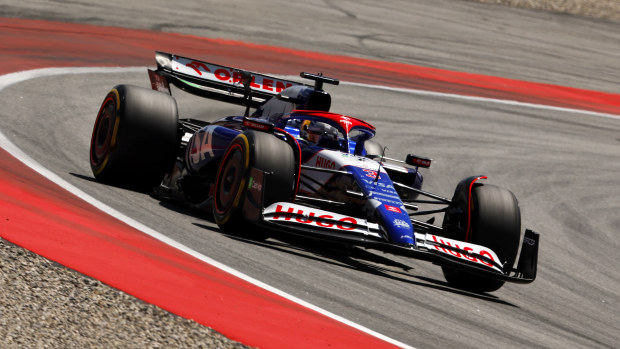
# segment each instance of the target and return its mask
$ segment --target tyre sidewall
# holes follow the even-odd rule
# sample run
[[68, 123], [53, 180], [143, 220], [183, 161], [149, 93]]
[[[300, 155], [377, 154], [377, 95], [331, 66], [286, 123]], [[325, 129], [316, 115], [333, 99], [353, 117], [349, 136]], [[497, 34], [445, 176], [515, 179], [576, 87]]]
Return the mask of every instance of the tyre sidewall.
[[[505, 263], [505, 269], [510, 270], [514, 264], [519, 247], [521, 224], [520, 212], [517, 200], [513, 193], [503, 188], [491, 185], [476, 183], [472, 191], [471, 204], [472, 209], [471, 216], [471, 230], [468, 242], [484, 246], [494, 251], [500, 259], [499, 263]], [[450, 267], [442, 267], [443, 273], [448, 283], [456, 287], [476, 292], [494, 292], [503, 286], [506, 281], [489, 278]], [[463, 231], [463, 236], [457, 237], [464, 240], [467, 234]]]
[[[250, 161], [252, 153], [248, 137], [244, 134], [238, 134], [233, 140], [226, 150], [225, 154], [222, 158], [216, 178], [213, 211], [215, 221], [219, 226], [225, 230], [231, 230], [239, 226], [239, 222], [243, 218], [241, 214], [242, 204], [245, 197], [246, 185], [249, 176], [251, 163]], [[225, 206], [220, 200], [220, 192], [223, 179], [222, 177], [235, 153], [240, 151], [242, 155], [242, 168], [241, 173], [237, 174], [236, 192], [232, 194], [234, 197], [232, 204]]]
[[[178, 133], [178, 114], [176, 102], [171, 96], [155, 91], [135, 86], [119, 85], [112, 89], [105, 98], [96, 120], [91, 141], [90, 159], [93, 173], [97, 179], [108, 183], [132, 188], [147, 189], [159, 184], [165, 173], [171, 168], [175, 158], [179, 142]], [[109, 144], [103, 157], [93, 156], [95, 139], [105, 106], [111, 102], [115, 104], [115, 113], [113, 131], [110, 137]]]
[[[213, 204], [215, 222], [223, 229], [230, 231], [241, 229], [243, 225], [248, 223], [243, 216], [243, 205], [252, 168], [262, 171], [266, 173], [263, 191], [263, 208], [275, 202], [286, 201], [292, 201], [295, 190], [295, 163], [293, 149], [286, 143], [278, 139], [272, 134], [254, 131], [247, 131], [234, 138], [221, 160], [215, 184], [214, 205]], [[244, 167], [242, 174], [239, 178], [240, 183], [237, 188], [232, 205], [224, 208], [220, 200], [220, 194], [223, 172], [227, 166], [226, 162], [230, 161], [235, 151], [242, 151]]]

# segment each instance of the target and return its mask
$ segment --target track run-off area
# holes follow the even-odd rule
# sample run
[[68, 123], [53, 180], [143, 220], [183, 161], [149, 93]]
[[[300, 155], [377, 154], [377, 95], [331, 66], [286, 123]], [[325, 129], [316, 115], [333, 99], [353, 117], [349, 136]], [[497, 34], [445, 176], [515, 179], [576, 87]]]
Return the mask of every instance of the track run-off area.
[[[134, 213], [115, 208], [67, 180], [67, 175], [87, 186], [89, 174], [77, 170], [58, 174], [40, 159], [55, 153], [48, 149], [32, 153], [21, 144], [31, 125], [8, 126], [21, 117], [13, 112], [0, 125], [0, 236], [5, 239], [176, 314], [193, 319], [245, 344], [261, 347], [336, 347], [367, 348], [448, 345], [452, 343], [445, 336], [433, 341], [415, 340], [403, 330], [386, 331], [390, 324], [376, 327], [358, 323], [338, 309], [333, 310], [272, 285], [271, 281], [255, 277], [177, 239], [149, 223], [147, 215], [131, 218]], [[81, 99], [79, 95], [63, 95], [60, 90], [73, 88], [64, 84], [90, 78], [99, 78], [106, 83], [128, 76], [128, 80], [140, 82], [138, 76], [146, 76], [146, 67], [154, 67], [154, 51], [159, 50], [263, 73], [294, 76], [302, 69], [340, 78], [348, 99], [360, 90], [376, 90], [379, 96], [388, 94], [409, 95], [463, 105], [476, 110], [495, 109], [511, 114], [516, 109], [534, 119], [547, 112], [553, 114], [546, 122], [558, 121], [566, 114], [574, 128], [578, 128], [592, 120], [593, 128], [617, 128], [620, 116], [620, 95], [574, 88], [437, 69], [229, 40], [138, 30], [36, 20], [1, 18], [0, 39], [4, 60], [0, 68], [0, 94], [18, 95], [42, 81], [43, 91], [53, 90], [46, 100], [58, 97]], [[447, 286], [432, 281], [429, 292], [439, 292], [438, 302], [485, 301], [509, 309], [523, 307], [517, 321], [530, 338], [519, 340], [500, 333], [509, 343], [525, 345], [541, 343], [543, 347], [575, 342], [578, 346], [608, 346], [613, 339], [612, 329], [618, 325], [609, 324], [602, 339], [596, 339], [595, 329], [600, 319], [593, 315], [595, 322], [573, 338], [565, 338], [582, 319], [568, 320], [568, 324], [548, 325], [554, 330], [547, 339], [525, 323], [530, 312], [541, 315], [523, 304], [514, 305], [510, 290], [499, 298], [487, 298], [446, 291]], [[554, 247], [560, 236], [546, 231], [558, 227], [558, 223], [542, 224], [542, 242]], [[542, 256], [541, 275], [557, 274], [548, 270], [561, 267]], [[546, 206], [533, 190], [523, 190], [526, 202], [534, 196], [534, 207]], [[573, 221], [582, 230], [600, 230], [596, 223]], [[600, 291], [616, 309], [619, 295]], [[527, 286], [513, 286], [522, 291], [515, 302], [528, 298]], [[546, 216], [540, 213], [526, 223], [535, 223]], [[612, 277], [603, 281], [604, 285], [618, 285]], [[465, 347], [474, 346], [475, 339], [465, 338]], [[65, 101], [64, 111], [70, 110], [74, 102]], [[99, 93], [87, 99], [97, 101], [104, 96]], [[581, 142], [583, 134], [569, 128]], [[510, 184], [510, 175], [499, 179]], [[413, 262], [415, 273], [422, 262]], [[534, 172], [543, 174], [541, 163]], [[427, 284], [428, 275], [417, 281]], [[431, 330], [425, 327], [422, 331], [428, 337]], [[408, 288], [415, 294], [416, 282]], [[563, 314], [550, 309], [553, 317]], [[564, 209], [571, 212], [575, 209], [567, 204]], [[554, 208], [551, 216], [562, 216]], [[486, 139], [487, 146], [493, 144], [494, 139]], [[583, 273], [578, 264], [571, 267]], [[330, 91], [337, 100], [338, 91]], [[607, 223], [599, 223], [606, 232]], [[11, 107], [14, 112], [24, 107]], [[433, 183], [439, 187], [443, 179]], [[442, 279], [438, 271], [433, 277]], [[389, 277], [392, 283], [399, 278]]]

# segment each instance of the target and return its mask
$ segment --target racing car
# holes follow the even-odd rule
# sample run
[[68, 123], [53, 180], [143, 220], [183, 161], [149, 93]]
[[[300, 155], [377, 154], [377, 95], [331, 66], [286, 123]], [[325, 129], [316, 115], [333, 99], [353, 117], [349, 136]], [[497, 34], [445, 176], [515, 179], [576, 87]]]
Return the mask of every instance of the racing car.
[[[376, 133], [375, 127], [359, 118], [330, 112], [331, 95], [323, 89], [324, 84], [338, 85], [339, 80], [320, 74], [300, 73], [301, 82], [257, 73], [162, 52], [155, 52], [157, 69], [148, 69], [151, 88], [117, 84], [105, 97], [96, 118], [90, 144], [90, 163], [95, 179], [108, 184], [149, 191], [158, 199], [180, 202], [209, 213], [222, 231], [265, 238], [272, 232], [283, 232], [430, 261], [440, 266], [450, 286], [477, 292], [495, 292], [507, 282], [530, 283], [536, 278], [539, 234], [528, 228], [522, 234], [520, 211], [516, 196], [507, 189], [485, 183], [486, 176], [473, 176], [460, 180], [450, 198], [424, 191], [422, 170], [431, 166], [431, 158], [412, 154], [403, 159], [387, 158], [383, 146], [372, 140]], [[240, 115], [211, 117], [212, 122], [189, 118], [179, 118], [176, 100], [172, 95], [172, 86], [187, 93], [240, 106]], [[444, 215], [441, 225], [435, 224], [435, 214]]]

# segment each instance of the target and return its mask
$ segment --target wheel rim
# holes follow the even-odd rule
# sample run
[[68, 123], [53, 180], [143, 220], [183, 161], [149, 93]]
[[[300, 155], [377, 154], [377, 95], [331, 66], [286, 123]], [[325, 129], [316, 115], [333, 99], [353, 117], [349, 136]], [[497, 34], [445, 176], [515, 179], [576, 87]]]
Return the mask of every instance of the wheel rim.
[[244, 162], [243, 149], [237, 143], [230, 150], [224, 160], [223, 166], [218, 177], [216, 199], [216, 208], [219, 212], [224, 213], [229, 211], [234, 206], [238, 196], [244, 172]]
[[91, 147], [91, 158], [93, 165], [97, 166], [101, 164], [107, 154], [112, 143], [113, 134], [116, 117], [116, 104], [113, 98], [109, 97], [104, 102], [102, 106], [95, 125]]

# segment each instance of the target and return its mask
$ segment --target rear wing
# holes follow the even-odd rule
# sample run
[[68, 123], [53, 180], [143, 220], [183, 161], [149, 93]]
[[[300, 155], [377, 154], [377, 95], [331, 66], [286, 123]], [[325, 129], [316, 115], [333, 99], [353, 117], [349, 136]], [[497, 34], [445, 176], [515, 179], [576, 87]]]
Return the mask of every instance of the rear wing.
[[309, 86], [298, 82], [282, 79], [229, 67], [201, 61], [164, 52], [156, 52], [157, 71], [149, 70], [149, 75], [153, 89], [171, 94], [170, 84], [190, 93], [203, 97], [256, 108], [264, 102], [290, 86]]

